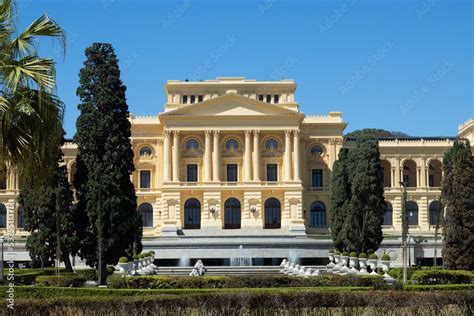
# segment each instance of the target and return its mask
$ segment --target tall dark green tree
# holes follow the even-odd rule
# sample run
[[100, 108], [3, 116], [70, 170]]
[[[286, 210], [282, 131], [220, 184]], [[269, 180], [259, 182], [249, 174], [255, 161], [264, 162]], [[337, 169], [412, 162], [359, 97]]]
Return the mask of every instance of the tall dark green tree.
[[334, 163], [331, 178], [330, 203], [330, 225], [332, 238], [335, 246], [338, 250], [343, 251], [345, 247], [345, 238], [342, 232], [344, 222], [349, 212], [351, 196], [351, 186], [349, 180], [349, 170], [351, 169], [349, 165], [349, 156], [347, 148], [342, 148], [339, 153], [338, 160]]
[[69, 255], [76, 255], [78, 250], [79, 240], [74, 219], [74, 211], [72, 207], [73, 194], [67, 176], [67, 169], [62, 159], [62, 152], [59, 145], [57, 148], [57, 157], [56, 161], [52, 161], [47, 168], [50, 175], [48, 178], [37, 178], [34, 172], [29, 173], [25, 171], [22, 174], [23, 181], [20, 190], [19, 203], [24, 211], [25, 221], [25, 230], [30, 232], [26, 244], [34, 265], [43, 267], [51, 264], [57, 257], [57, 250], [59, 250], [60, 261], [64, 262], [67, 271], [72, 272], [72, 267]]
[[386, 206], [384, 195], [382, 168], [380, 162], [380, 156], [377, 139], [369, 136], [361, 136], [357, 141], [356, 148], [349, 152], [350, 167], [349, 178], [351, 185], [351, 192], [350, 201], [346, 218], [342, 229], [342, 233], [345, 245], [345, 250], [350, 251], [370, 253], [376, 251], [379, 247], [383, 239], [382, 226], [383, 220], [383, 216]]
[[80, 85], [76, 92], [81, 101], [79, 105], [80, 115], [77, 121], [77, 132], [74, 139], [78, 146], [77, 173], [75, 177], [75, 183], [78, 201], [78, 214], [88, 215], [80, 221], [85, 225], [85, 234], [81, 248], [80, 255], [89, 265], [98, 267], [101, 272], [99, 276], [99, 284], [105, 284], [107, 275], [106, 264], [116, 264], [119, 258], [127, 253], [141, 238], [141, 219], [136, 209], [136, 196], [130, 176], [134, 169], [133, 156], [130, 139], [131, 133], [131, 125], [128, 119], [129, 113], [125, 94], [126, 88], [121, 81], [118, 60], [111, 44], [95, 43], [85, 51], [87, 59], [80, 73]]
[[444, 234], [443, 257], [444, 264], [450, 269], [463, 269], [470, 270], [474, 269], [474, 161], [468, 140], [456, 140], [451, 148], [445, 153], [444, 160], [444, 177], [442, 187], [443, 202], [446, 206], [446, 210], [443, 230]]

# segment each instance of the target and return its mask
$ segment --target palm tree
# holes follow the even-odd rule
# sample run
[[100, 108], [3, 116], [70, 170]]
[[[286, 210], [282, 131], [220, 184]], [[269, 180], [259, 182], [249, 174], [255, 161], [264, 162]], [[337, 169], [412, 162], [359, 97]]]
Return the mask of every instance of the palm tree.
[[4, 0], [0, 5], [0, 150], [0, 162], [5, 161], [20, 165], [26, 160], [31, 161], [33, 155], [37, 164], [41, 165], [45, 160], [48, 150], [55, 149], [63, 134], [62, 125], [62, 119], [64, 108], [56, 93], [55, 66], [53, 59], [39, 57], [37, 53], [38, 41], [40, 37], [47, 37], [57, 39], [65, 54], [65, 34], [62, 28], [46, 14], [33, 21], [21, 34], [17, 31], [15, 23], [16, 13], [14, 0]]

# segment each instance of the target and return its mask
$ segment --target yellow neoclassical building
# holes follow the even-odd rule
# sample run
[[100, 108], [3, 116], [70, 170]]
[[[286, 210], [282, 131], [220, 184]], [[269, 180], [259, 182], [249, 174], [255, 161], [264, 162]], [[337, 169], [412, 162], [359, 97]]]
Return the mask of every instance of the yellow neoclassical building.
[[[169, 80], [165, 86], [166, 100], [164, 111], [155, 116], [131, 116], [135, 171], [132, 176], [138, 200], [138, 210], [144, 218], [144, 247], [156, 250], [158, 258], [173, 260], [186, 256], [191, 259], [202, 258], [225, 258], [247, 257], [264, 260], [290, 257], [307, 258], [324, 257], [331, 244], [329, 236], [329, 194], [331, 171], [341, 147], [354, 147], [354, 140], [342, 137], [347, 124], [339, 111], [313, 116], [302, 113], [295, 98], [296, 84], [293, 80], [269, 81], [258, 81], [237, 77], [226, 77], [197, 82]], [[429, 236], [433, 235], [436, 217], [432, 215], [438, 206], [444, 152], [452, 145], [454, 137], [380, 138], [380, 149], [383, 168], [386, 199], [389, 203], [384, 220], [384, 233], [388, 236], [382, 245], [397, 257], [400, 243], [402, 190], [399, 184], [402, 179], [409, 182], [408, 193], [409, 231], [412, 236], [426, 236], [420, 243], [419, 249], [413, 248], [413, 259], [432, 256], [432, 248]], [[14, 169], [9, 171], [0, 188], [1, 231], [5, 234], [8, 230], [20, 238], [24, 236], [21, 206], [17, 205], [18, 177]], [[71, 182], [75, 172], [76, 144], [66, 143], [63, 148]], [[458, 136], [474, 141], [474, 121], [469, 120], [460, 126]], [[9, 219], [14, 225], [6, 225]]]

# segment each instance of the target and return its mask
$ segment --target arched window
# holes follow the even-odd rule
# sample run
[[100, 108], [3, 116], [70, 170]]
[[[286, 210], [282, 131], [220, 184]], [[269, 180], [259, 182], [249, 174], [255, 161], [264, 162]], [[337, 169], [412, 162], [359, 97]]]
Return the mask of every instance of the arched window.
[[7, 211], [5, 206], [4, 204], [0, 204], [0, 228], [6, 228]]
[[408, 225], [418, 225], [418, 206], [416, 202], [412, 201], [407, 201], [406, 204], [406, 216]]
[[238, 149], [238, 142], [234, 139], [229, 139], [226, 143], [226, 149], [229, 151], [234, 151]]
[[439, 216], [443, 209], [443, 206], [437, 201], [432, 201], [429, 206], [429, 224], [432, 225], [437, 225], [439, 221]]
[[324, 203], [317, 201], [312, 203], [310, 210], [310, 226], [312, 227], [316, 227], [320, 228], [322, 227], [326, 227], [326, 208], [324, 204]]
[[263, 226], [267, 229], [274, 229], [281, 228], [281, 205], [278, 199], [274, 198], [270, 198], [266, 200], [265, 205], [265, 226]]
[[200, 203], [197, 199], [191, 198], [186, 201], [184, 205], [184, 228], [187, 229], [200, 229], [200, 223], [201, 207]]
[[384, 212], [383, 223], [383, 225], [393, 225], [393, 208], [391, 204], [392, 203], [387, 202], [386, 204], [386, 208]]
[[142, 217], [143, 227], [153, 227], [153, 208], [151, 204], [147, 203], [143, 203], [139, 205], [138, 211], [139, 213]]
[[149, 146], [145, 146], [140, 149], [139, 154], [141, 157], [143, 156], [147, 157], [145, 156], [151, 156], [153, 152], [151, 148]]
[[193, 150], [197, 150], [199, 148], [199, 144], [197, 140], [195, 139], [191, 139], [186, 142], [186, 149], [189, 151]]
[[225, 211], [224, 220], [224, 228], [227, 229], [240, 229], [241, 227], [241, 205], [239, 201], [234, 198], [230, 198], [225, 202], [224, 207]]
[[323, 150], [321, 146], [313, 146], [311, 149], [311, 155], [314, 156], [318, 157], [322, 155], [323, 154]]
[[269, 139], [265, 142], [265, 146], [266, 150], [270, 151], [274, 151], [278, 149], [278, 142], [274, 139]]
[[24, 228], [25, 223], [24, 212], [22, 208], [23, 207], [19, 207], [17, 211], [17, 228]]

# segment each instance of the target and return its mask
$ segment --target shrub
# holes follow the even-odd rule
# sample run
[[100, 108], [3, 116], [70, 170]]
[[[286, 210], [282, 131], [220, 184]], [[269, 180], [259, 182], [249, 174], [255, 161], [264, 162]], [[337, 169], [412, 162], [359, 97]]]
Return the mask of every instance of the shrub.
[[[474, 299], [474, 292], [461, 290], [452, 292], [443, 291], [421, 292], [389, 291], [325, 290], [288, 291], [279, 289], [265, 290], [246, 289], [242, 290], [203, 292], [168, 295], [115, 296], [112, 294], [106, 297], [62, 297], [50, 299], [15, 299], [15, 313], [22, 315], [46, 314], [51, 315], [59, 314], [76, 315], [126, 314], [133, 315], [142, 314], [177, 315], [271, 315], [275, 313], [285, 315], [311, 315], [315, 314], [326, 315], [342, 314], [347, 315], [384, 315], [393, 314], [416, 315], [469, 315], [472, 311]], [[95, 291], [113, 293], [113, 291], [106, 289]]]
[[419, 284], [468, 284], [474, 281], [473, 273], [469, 271], [461, 270], [418, 270], [413, 273], [412, 280]]
[[378, 257], [375, 253], [371, 253], [373, 254], [370, 254], [368, 258], [372, 260], [373, 260], [376, 259], [374, 260], [378, 259]]
[[367, 258], [367, 254], [363, 252], [359, 254], [359, 258], [364, 259], [365, 259]]
[[349, 256], [349, 253], [345, 251], [342, 253], [342, 256]]
[[69, 275], [62, 275], [58, 276], [38, 276], [36, 279], [36, 283], [40, 285], [46, 286], [69, 287], [79, 287], [83, 286], [83, 285], [86, 280], [85, 278], [81, 276]]
[[76, 271], [76, 275], [84, 278], [89, 281], [92, 280], [97, 280], [97, 276], [96, 271], [97, 270], [90, 268], [86, 269], [77, 269]]
[[358, 257], [357, 253], [355, 252], [351, 252], [350, 255], [350, 257]]
[[121, 263], [128, 263], [128, 258], [126, 257], [120, 257], [118, 262]]
[[134, 261], [139, 260], [139, 255], [133, 255], [133, 259]]
[[382, 253], [381, 260], [384, 261], [390, 261], [390, 256], [388, 254], [384, 253], [383, 255]]
[[335, 255], [340, 255], [340, 251], [337, 249], [335, 249], [334, 252]]
[[310, 287], [333, 286], [366, 286], [374, 288], [383, 288], [385, 284], [382, 277], [376, 276], [363, 276], [331, 275], [324, 275], [306, 278], [298, 278], [286, 276], [206, 276], [202, 277], [180, 276], [174, 276], [170, 277], [160, 276], [128, 277], [113, 276], [107, 279], [109, 286], [113, 288], [130, 288], [161, 289], [186, 289], [209, 288], [267, 288], [290, 287]]
[[[403, 268], [398, 268], [398, 267], [396, 268], [391, 268], [389, 272], [387, 273], [393, 278], [401, 280], [403, 277]], [[407, 267], [407, 278], [410, 279], [415, 271], [419, 270], [418, 269], [417, 267]]]

